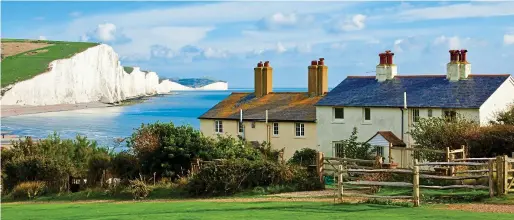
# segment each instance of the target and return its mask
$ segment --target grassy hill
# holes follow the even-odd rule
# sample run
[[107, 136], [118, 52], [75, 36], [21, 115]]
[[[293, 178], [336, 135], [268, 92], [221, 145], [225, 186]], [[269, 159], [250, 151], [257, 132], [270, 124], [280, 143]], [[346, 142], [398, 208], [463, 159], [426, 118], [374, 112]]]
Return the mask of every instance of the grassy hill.
[[49, 41], [33, 40], [11, 39], [1, 39], [2, 43], [1, 79], [1, 85], [2, 87], [32, 78], [33, 77], [48, 70], [48, 66], [53, 60], [69, 58], [89, 48], [98, 45], [98, 43], [80, 42]]

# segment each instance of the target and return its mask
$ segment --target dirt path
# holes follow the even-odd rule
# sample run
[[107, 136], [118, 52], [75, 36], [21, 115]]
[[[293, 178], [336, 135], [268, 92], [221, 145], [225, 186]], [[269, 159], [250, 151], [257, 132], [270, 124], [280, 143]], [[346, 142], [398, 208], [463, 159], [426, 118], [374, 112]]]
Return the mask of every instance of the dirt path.
[[450, 204], [445, 206], [445, 209], [454, 210], [458, 210], [476, 212], [484, 212], [503, 213], [509, 213], [514, 214], [514, 205], [505, 205], [485, 204]]
[[1, 59], [3, 59], [6, 57], [11, 56], [22, 53], [26, 51], [28, 51], [45, 47], [53, 45], [51, 44], [45, 43], [43, 42], [39, 43], [27, 42], [2, 42], [1, 45]]

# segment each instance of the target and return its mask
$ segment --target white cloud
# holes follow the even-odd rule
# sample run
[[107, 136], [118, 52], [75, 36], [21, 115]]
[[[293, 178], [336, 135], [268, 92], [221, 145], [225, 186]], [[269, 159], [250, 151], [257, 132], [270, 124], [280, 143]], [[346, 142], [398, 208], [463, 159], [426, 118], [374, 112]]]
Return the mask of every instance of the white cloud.
[[296, 24], [298, 20], [296, 14], [292, 13], [288, 14], [277, 13], [273, 15], [269, 18], [270, 23], [281, 25], [292, 25]]
[[340, 50], [346, 48], [347, 45], [345, 43], [337, 42], [336, 43], [332, 43], [330, 46], [331, 49]]
[[71, 12], [69, 15], [72, 17], [78, 17], [82, 15], [82, 13], [78, 11], [73, 11], [75, 12]]
[[471, 38], [464, 38], [464, 39], [457, 36], [449, 37], [443, 35], [439, 37], [437, 37], [434, 41], [434, 45], [447, 45], [448, 47], [448, 49], [460, 49], [464, 47], [465, 46], [469, 46], [469, 42], [471, 41]]
[[114, 24], [110, 23], [106, 23], [102, 24], [99, 24], [95, 32], [95, 36], [100, 40], [105, 42], [114, 41], [115, 39], [116, 30], [116, 26]]
[[350, 17], [346, 17], [345, 19], [341, 19], [336, 22], [335, 27], [333, 27], [333, 30], [338, 31], [354, 31], [361, 30], [365, 28], [365, 23], [367, 16], [366, 16], [362, 14], [357, 14]]
[[405, 10], [400, 10], [395, 16], [401, 19], [411, 21], [419, 20], [442, 19], [467, 18], [478, 17], [482, 17], [505, 16], [514, 15], [514, 2], [475, 2], [471, 3], [464, 3], [445, 5], [438, 6], [432, 7], [420, 8], [416, 8]]
[[282, 53], [287, 51], [287, 50], [284, 45], [280, 42], [278, 42], [276, 47], [276, 51], [279, 53]]
[[203, 51], [203, 56], [206, 58], [224, 58], [228, 57], [228, 55], [225, 51], [212, 48], [211, 49], [210, 47], [204, 50]]
[[505, 34], [503, 37], [503, 41], [505, 45], [509, 45], [514, 44], [514, 34]]
[[48, 39], [44, 36], [39, 36], [39, 38], [37, 39], [42, 40], [46, 40]]

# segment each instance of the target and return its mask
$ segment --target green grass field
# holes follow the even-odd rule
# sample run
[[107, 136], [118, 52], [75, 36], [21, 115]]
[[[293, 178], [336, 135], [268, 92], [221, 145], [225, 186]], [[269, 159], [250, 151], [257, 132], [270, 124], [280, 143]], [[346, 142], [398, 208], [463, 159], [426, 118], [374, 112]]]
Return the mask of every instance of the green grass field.
[[251, 202], [239, 203], [192, 201], [190, 202], [137, 202], [115, 203], [97, 203], [81, 204], [75, 203], [57, 204], [53, 203], [41, 204], [2, 204], [2, 219], [14, 219], [18, 220], [31, 219], [50, 219], [54, 220], [75, 219], [122, 219], [126, 220], [137, 219], [150, 219], [154, 220], [163, 219], [262, 219], [307, 219], [311, 220], [320, 219], [359, 219], [374, 220], [431, 219], [439, 219], [466, 220], [479, 219], [512, 220], [513, 215], [490, 213], [476, 213], [460, 211], [441, 210], [433, 207], [424, 207], [418, 208], [363, 204], [337, 204], [318, 202]]
[[[1, 42], [45, 42], [53, 45], [46, 47], [24, 52], [13, 56], [6, 57], [1, 63], [1, 87], [6, 86], [21, 81], [26, 80], [46, 71], [50, 62], [55, 60], [68, 58], [91, 47], [98, 45], [97, 43], [79, 42], [46, 41], [37, 41], [13, 39], [2, 39]], [[47, 51], [31, 55], [26, 54], [35, 51], [40, 51], [43, 50], [47, 50]]]

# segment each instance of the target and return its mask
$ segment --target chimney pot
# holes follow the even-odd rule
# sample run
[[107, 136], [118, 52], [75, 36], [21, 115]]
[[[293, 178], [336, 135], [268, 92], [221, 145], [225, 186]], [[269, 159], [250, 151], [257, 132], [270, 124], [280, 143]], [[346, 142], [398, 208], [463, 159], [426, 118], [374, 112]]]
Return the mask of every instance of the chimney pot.
[[469, 52], [465, 49], [461, 49], [463, 50], [460, 50], [460, 62], [466, 63], [467, 61], [466, 53]]
[[264, 67], [269, 67], [269, 61], [265, 61], [264, 63]]
[[383, 65], [386, 64], [386, 54], [385, 53], [381, 53], [379, 54], [380, 60], [380, 61], [379, 65]]
[[257, 65], [257, 67], [263, 67], [263, 64], [261, 60]]
[[390, 63], [390, 65], [394, 64], [393, 59], [394, 53], [389, 53], [389, 56], [387, 60], [389, 65]]
[[319, 58], [318, 65], [323, 66], [324, 64], [324, 58]]
[[317, 61], [316, 60], [312, 60], [314, 61], [311, 61], [311, 65], [313, 66], [317, 65]]

